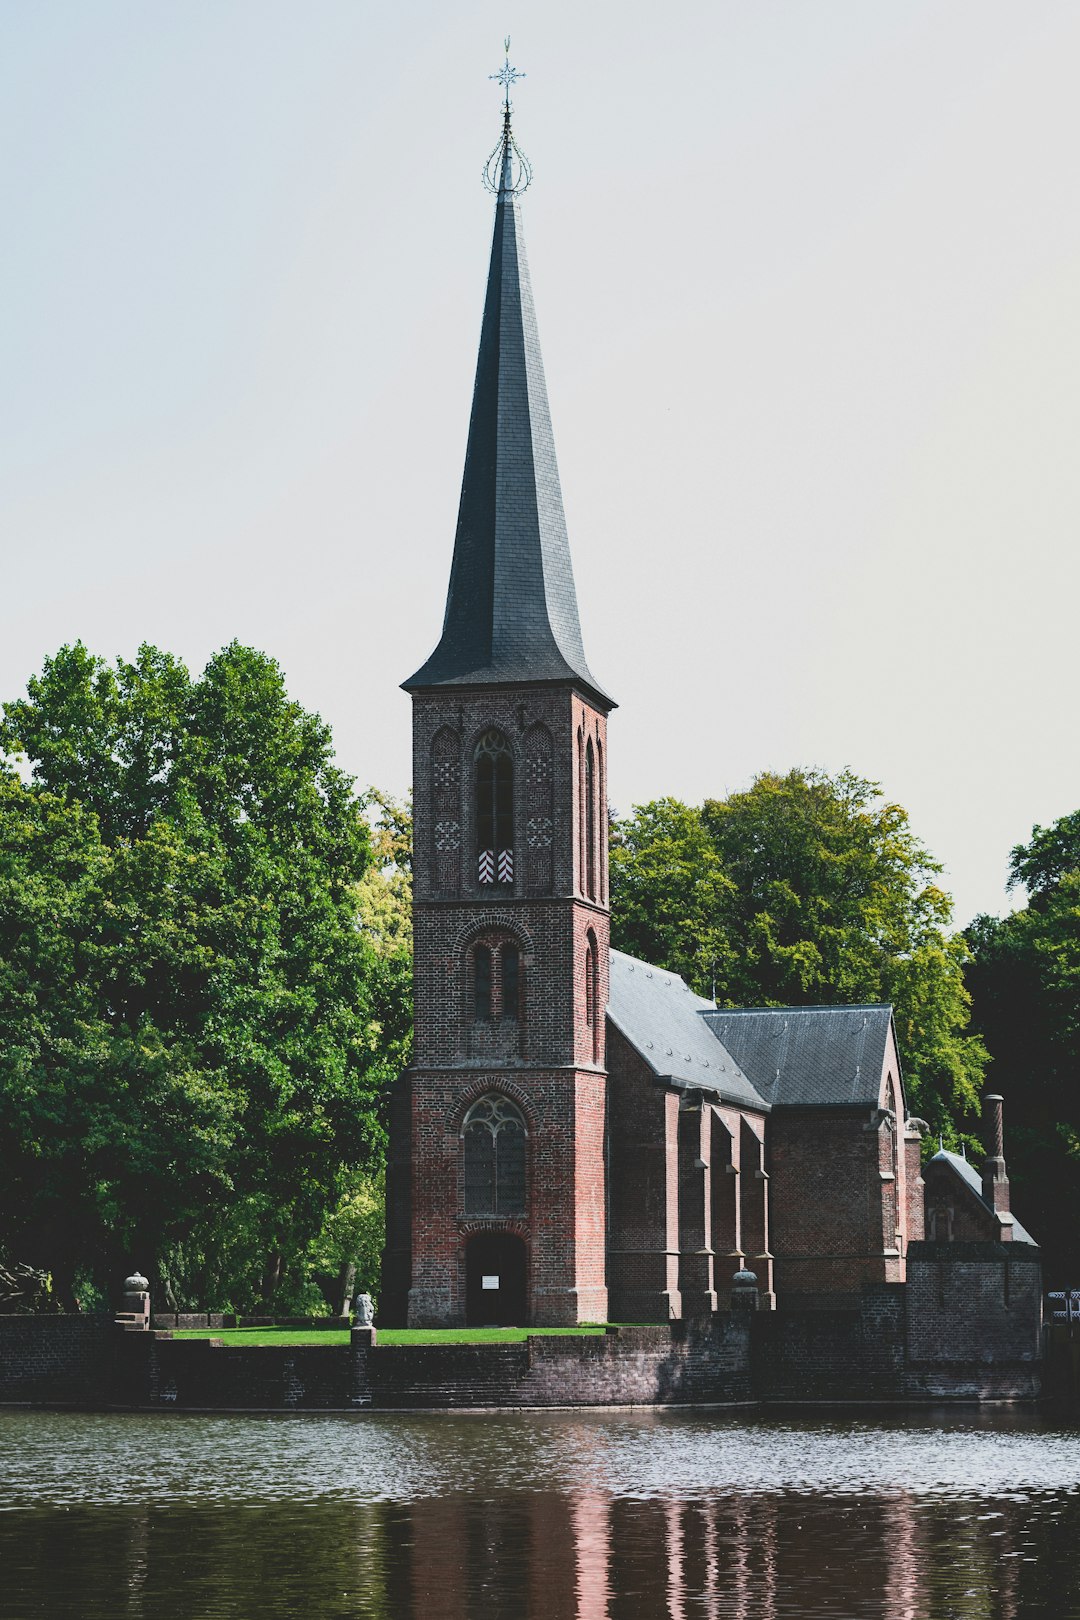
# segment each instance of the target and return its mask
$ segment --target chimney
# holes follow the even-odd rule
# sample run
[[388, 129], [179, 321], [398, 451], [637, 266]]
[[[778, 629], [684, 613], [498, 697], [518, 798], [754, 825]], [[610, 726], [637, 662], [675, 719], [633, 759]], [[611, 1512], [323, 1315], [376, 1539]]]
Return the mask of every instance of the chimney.
[[996, 1214], [1009, 1212], [1010, 1194], [1003, 1149], [1003, 1097], [998, 1094], [985, 1094], [983, 1100], [983, 1131], [987, 1154], [982, 1170], [982, 1189], [983, 1197]]

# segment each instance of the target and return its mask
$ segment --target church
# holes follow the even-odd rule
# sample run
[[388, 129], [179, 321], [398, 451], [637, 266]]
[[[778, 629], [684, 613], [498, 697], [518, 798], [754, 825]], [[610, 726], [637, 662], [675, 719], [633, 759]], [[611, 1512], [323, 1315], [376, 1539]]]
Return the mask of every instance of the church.
[[925, 1238], [927, 1187], [932, 1182], [934, 1235], [1032, 1241], [1009, 1214], [998, 1099], [990, 1099], [997, 1140], [981, 1178], [954, 1154], [938, 1153], [923, 1183], [920, 1121], [908, 1119], [893, 1016], [889, 1005], [719, 1009], [670, 972], [611, 950], [608, 885], [608, 718], [616, 704], [590, 670], [584, 650], [518, 200], [530, 177], [512, 134], [507, 100], [502, 137], [487, 170], [495, 221], [454, 551], [441, 640], [404, 686], [413, 703], [415, 1032], [412, 1061], [392, 1093], [380, 1323], [421, 1327], [663, 1322], [727, 1309], [734, 1274], [754, 1273], [761, 1307], [809, 1305], [905, 1279], [908, 1244]]

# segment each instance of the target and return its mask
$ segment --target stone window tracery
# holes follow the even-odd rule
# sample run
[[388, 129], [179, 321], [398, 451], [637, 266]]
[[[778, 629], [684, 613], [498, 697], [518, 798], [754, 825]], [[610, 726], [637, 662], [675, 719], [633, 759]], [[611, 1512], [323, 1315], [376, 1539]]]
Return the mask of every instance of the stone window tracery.
[[525, 1213], [526, 1203], [526, 1151], [527, 1131], [523, 1116], [512, 1100], [498, 1093], [489, 1093], [480, 1098], [469, 1108], [462, 1125], [464, 1164], [464, 1212], [468, 1215], [512, 1215]]

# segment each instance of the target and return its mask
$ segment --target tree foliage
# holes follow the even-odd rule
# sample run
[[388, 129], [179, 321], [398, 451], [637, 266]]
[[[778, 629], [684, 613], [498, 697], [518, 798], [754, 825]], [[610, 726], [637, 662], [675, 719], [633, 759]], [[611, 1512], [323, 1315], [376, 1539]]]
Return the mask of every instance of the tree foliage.
[[1075, 1265], [1075, 1235], [1080, 1226], [1080, 837], [1080, 812], [1059, 819], [1050, 828], [1034, 827], [1030, 842], [1012, 849], [1009, 888], [1025, 887], [1029, 903], [1006, 918], [978, 917], [967, 932], [972, 958], [968, 971], [975, 1023], [985, 1040], [993, 1061], [992, 1082], [1007, 1100], [1007, 1161], [1017, 1209], [1046, 1251], [1049, 1274], [1072, 1287], [1079, 1286]]
[[911, 1109], [950, 1136], [974, 1107], [986, 1057], [980, 1041], [967, 1032], [969, 1002], [963, 979], [964, 941], [948, 933], [952, 903], [936, 881], [940, 868], [914, 835], [904, 809], [883, 799], [877, 786], [848, 772], [835, 776], [795, 769], [784, 776], [764, 774], [746, 791], [693, 808], [669, 798], [641, 807], [613, 828], [611, 886], [613, 939], [619, 947], [677, 970], [699, 991], [726, 1005], [794, 1005], [872, 1001], [893, 1002]]
[[[334, 766], [329, 729], [288, 699], [280, 670], [268, 657], [234, 643], [193, 679], [179, 661], [150, 646], [110, 666], [78, 644], [61, 650], [2, 715], [0, 746], [10, 762], [0, 770], [0, 1125], [6, 1175], [0, 1183], [0, 1243], [14, 1257], [52, 1273], [64, 1298], [77, 1285], [104, 1287], [136, 1262], [176, 1299], [225, 1307], [274, 1297], [362, 1166], [377, 1164], [382, 1145], [381, 1096], [405, 1037], [377, 974], [377, 944], [358, 922], [356, 893], [369, 869], [371, 831], [350, 780]], [[27, 781], [11, 765], [20, 754], [29, 765]]]

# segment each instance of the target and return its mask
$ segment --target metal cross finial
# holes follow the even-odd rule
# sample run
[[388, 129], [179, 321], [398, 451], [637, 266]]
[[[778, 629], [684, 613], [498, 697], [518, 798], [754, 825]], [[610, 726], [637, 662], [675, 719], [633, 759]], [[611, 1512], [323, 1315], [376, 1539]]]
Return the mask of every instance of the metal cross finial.
[[506, 36], [504, 41], [505, 61], [503, 68], [497, 74], [488, 76], [492, 80], [501, 84], [504, 88], [506, 105], [509, 109], [509, 91], [513, 84], [526, 75], [510, 65], [509, 57], [510, 37]]

